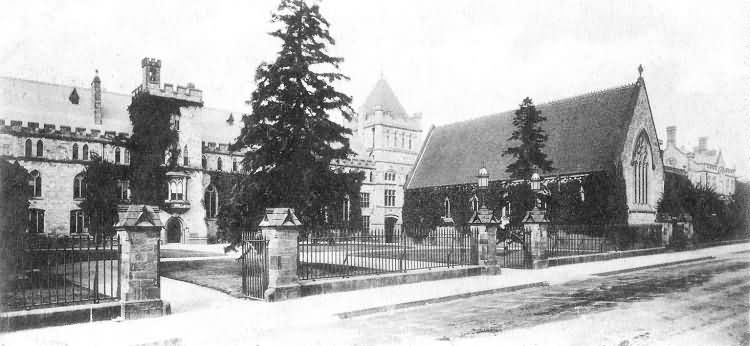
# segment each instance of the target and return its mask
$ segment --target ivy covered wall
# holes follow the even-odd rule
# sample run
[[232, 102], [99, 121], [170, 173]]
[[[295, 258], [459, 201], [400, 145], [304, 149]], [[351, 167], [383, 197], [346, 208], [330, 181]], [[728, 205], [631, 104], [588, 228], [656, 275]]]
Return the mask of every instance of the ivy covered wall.
[[[177, 99], [155, 96], [144, 93], [137, 93], [132, 99], [128, 109], [132, 126], [132, 134], [130, 140], [131, 158], [129, 174], [133, 203], [155, 205], [161, 206], [167, 198], [167, 183], [166, 172], [177, 165], [180, 149], [177, 144], [179, 139], [178, 134], [172, 123], [172, 116], [180, 116], [180, 107], [201, 106], [196, 103]], [[169, 157], [167, 161], [166, 154], [169, 148]], [[165, 167], [164, 162], [169, 162]]]
[[[542, 199], [548, 211], [548, 215], [553, 222], [564, 223], [624, 223], [627, 218], [627, 207], [625, 201], [624, 181], [618, 175], [605, 172], [594, 172], [579, 180], [564, 181], [564, 176], [545, 185], [550, 194]], [[447, 196], [450, 202], [452, 219], [457, 224], [466, 223], [473, 213], [471, 200], [475, 195], [481, 200], [482, 196], [477, 191], [477, 184], [458, 185], [433, 187], [406, 190], [403, 210], [404, 222], [408, 224], [423, 224], [430, 227], [440, 224], [445, 212], [444, 203]], [[534, 197], [529, 185], [525, 183], [511, 185], [501, 181], [490, 181], [486, 196], [486, 206], [495, 212], [495, 215], [501, 215], [503, 207], [510, 208], [511, 223], [518, 223], [529, 209], [533, 209]]]

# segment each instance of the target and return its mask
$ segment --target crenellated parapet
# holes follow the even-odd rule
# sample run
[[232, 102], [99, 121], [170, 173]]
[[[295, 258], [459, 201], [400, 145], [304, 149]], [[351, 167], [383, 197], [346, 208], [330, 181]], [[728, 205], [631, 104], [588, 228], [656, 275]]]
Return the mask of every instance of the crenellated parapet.
[[77, 141], [85, 141], [121, 145], [126, 144], [130, 137], [130, 134], [122, 132], [110, 131], [101, 132], [101, 130], [95, 129], [88, 129], [81, 127], [73, 127], [65, 125], [44, 124], [41, 126], [36, 122], [26, 122], [24, 127], [24, 122], [16, 120], [7, 121], [4, 119], [0, 119], [0, 134], [8, 134], [21, 137], [47, 138], [51, 139]]
[[141, 93], [144, 93], [155, 96], [177, 99], [194, 103], [201, 105], [203, 104], [202, 95], [202, 91], [193, 87], [192, 85], [184, 86], [174, 86], [166, 82], [162, 88], [161, 88], [152, 84], [138, 86], [133, 92], [134, 96]]
[[217, 154], [233, 156], [238, 157], [243, 157], [246, 150], [230, 151], [230, 145], [226, 143], [205, 142], [201, 142], [202, 153], [207, 154]]

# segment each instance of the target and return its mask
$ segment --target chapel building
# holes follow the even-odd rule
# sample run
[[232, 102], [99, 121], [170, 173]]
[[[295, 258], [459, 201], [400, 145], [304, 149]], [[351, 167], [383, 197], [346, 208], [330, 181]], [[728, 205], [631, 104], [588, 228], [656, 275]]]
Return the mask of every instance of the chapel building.
[[[540, 172], [543, 186], [573, 179], [582, 180], [589, 175], [605, 172], [613, 177], [608, 183], [620, 188], [625, 216], [621, 222], [640, 224], [655, 222], [657, 203], [663, 192], [664, 173], [660, 149], [644, 79], [640, 75], [635, 83], [536, 105], [546, 120], [540, 123], [548, 137], [543, 151], [553, 163], [553, 172]], [[506, 169], [514, 157], [502, 154], [507, 148], [518, 144], [508, 140], [515, 128], [512, 122], [514, 110], [432, 128], [427, 134], [413, 170], [406, 184], [407, 203], [410, 209], [404, 211], [409, 219], [420, 220], [436, 213], [426, 209], [444, 206], [440, 212], [443, 219], [452, 219], [457, 213], [457, 209], [477, 208], [476, 195], [466, 194], [469, 190], [476, 191], [478, 169], [485, 166], [490, 175], [490, 185], [509, 187], [520, 182], [512, 180]], [[586, 191], [581, 187], [575, 191], [577, 202], [590, 201], [590, 195], [598, 191]], [[499, 216], [518, 206], [490, 206]], [[464, 215], [471, 215], [472, 210], [462, 210]], [[424, 195], [436, 200], [423, 201]]]

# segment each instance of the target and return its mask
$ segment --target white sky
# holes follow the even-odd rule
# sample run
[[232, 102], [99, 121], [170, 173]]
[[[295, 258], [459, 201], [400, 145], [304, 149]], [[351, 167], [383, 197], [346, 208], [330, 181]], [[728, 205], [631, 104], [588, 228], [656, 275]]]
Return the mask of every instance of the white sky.
[[[697, 136], [710, 136], [709, 147], [722, 149], [728, 162], [737, 166], [740, 175], [750, 176], [750, 119], [748, 115], [749, 77], [748, 18], [749, 5], [742, 1], [495, 1], [324, 0], [321, 5], [337, 43], [332, 53], [346, 58], [341, 70], [352, 79], [339, 87], [354, 97], [354, 107], [360, 106], [382, 71], [409, 113], [423, 112], [425, 128], [515, 108], [526, 95], [539, 103], [636, 81], [638, 64], [644, 64], [644, 74], [660, 139], [666, 140], [665, 126], [678, 125], [678, 144], [697, 145]], [[254, 70], [262, 60], [271, 60], [279, 48], [278, 41], [265, 34], [274, 29], [269, 16], [279, 3], [275, 0], [229, 1], [2, 1], [0, 20], [0, 75], [67, 84], [88, 85], [98, 67], [104, 89], [128, 93], [140, 82], [140, 59], [145, 56], [163, 59], [162, 81], [183, 85], [191, 81], [204, 91], [204, 100], [208, 106], [242, 110], [252, 90]]]

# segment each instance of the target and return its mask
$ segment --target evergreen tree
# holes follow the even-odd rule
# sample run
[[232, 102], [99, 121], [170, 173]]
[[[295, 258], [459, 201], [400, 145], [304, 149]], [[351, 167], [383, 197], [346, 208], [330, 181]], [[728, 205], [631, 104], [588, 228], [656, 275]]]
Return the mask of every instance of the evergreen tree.
[[[342, 200], [347, 193], [359, 194], [359, 185], [363, 178], [360, 174], [351, 174], [331, 171], [331, 161], [346, 158], [354, 153], [350, 150], [348, 136], [351, 131], [329, 119], [334, 112], [347, 120], [352, 118], [351, 98], [335, 89], [332, 83], [349, 78], [337, 71], [343, 58], [330, 56], [326, 50], [335, 43], [329, 32], [329, 22], [320, 14], [318, 5], [309, 5], [301, 0], [283, 0], [271, 20], [282, 27], [269, 34], [283, 41], [275, 62], [261, 64], [256, 71], [255, 82], [257, 86], [250, 100], [251, 114], [243, 116], [244, 127], [232, 149], [249, 148], [242, 162], [250, 174], [236, 190], [230, 205], [221, 209], [255, 219], [266, 207], [287, 206], [295, 208], [299, 217], [306, 223], [318, 224], [322, 222], [324, 208]], [[237, 220], [235, 216], [222, 224], [248, 224]]]
[[84, 182], [86, 186], [85, 200], [81, 204], [81, 209], [83, 213], [89, 220], [89, 234], [111, 234], [117, 217], [117, 205], [120, 201], [120, 197], [117, 192], [117, 182], [125, 177], [126, 171], [125, 166], [118, 166], [113, 163], [105, 161], [98, 155], [92, 153], [92, 159], [85, 171]]
[[[17, 162], [12, 163], [5, 159], [0, 159], [0, 242], [4, 255], [0, 257], [0, 292], [7, 292], [9, 286], [15, 284], [17, 265], [20, 257], [27, 256], [18, 245], [18, 238], [24, 234], [28, 225], [28, 215], [29, 201], [32, 196], [32, 190], [29, 184], [31, 177], [28, 171]], [[0, 307], [4, 302], [5, 296], [0, 294]]]
[[5, 159], [0, 159], [0, 235], [5, 236], [11, 236], [24, 233], [27, 226], [29, 202], [32, 196], [32, 191], [29, 184], [31, 177], [28, 171], [17, 162], [12, 163]]
[[513, 120], [513, 124], [515, 128], [508, 140], [521, 142], [516, 146], [507, 148], [502, 155], [510, 155], [517, 159], [506, 168], [506, 172], [511, 173], [511, 179], [529, 179], [536, 169], [546, 172], [553, 170], [552, 161], [547, 159], [547, 155], [542, 152], [547, 138], [545, 131], [541, 128], [540, 123], [546, 120], [536, 108], [531, 99], [527, 97], [523, 101], [519, 108], [515, 113]]

